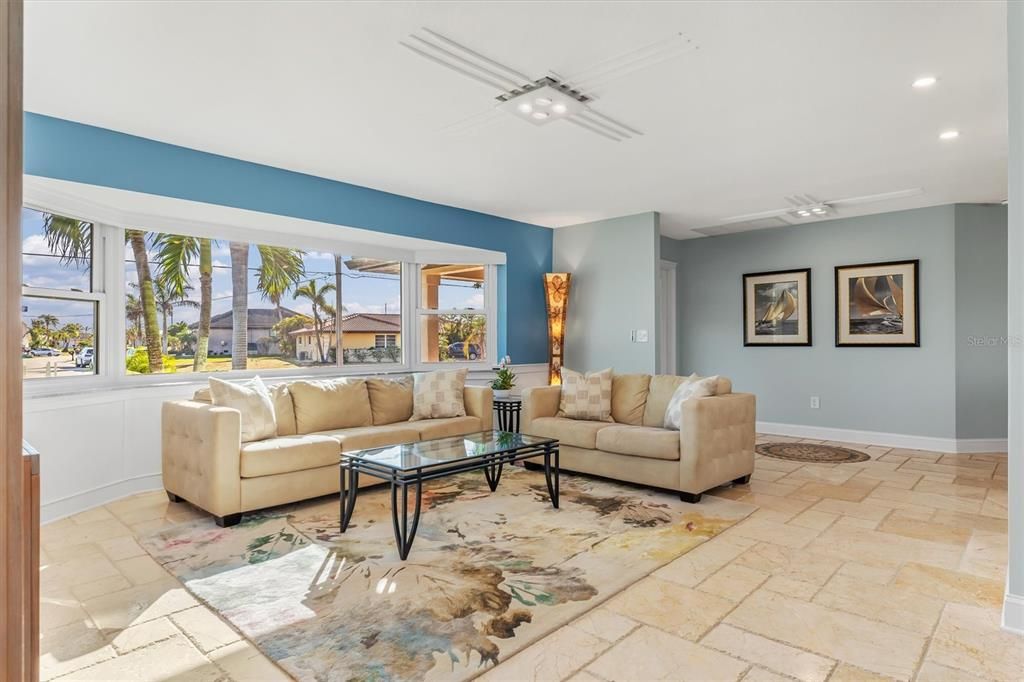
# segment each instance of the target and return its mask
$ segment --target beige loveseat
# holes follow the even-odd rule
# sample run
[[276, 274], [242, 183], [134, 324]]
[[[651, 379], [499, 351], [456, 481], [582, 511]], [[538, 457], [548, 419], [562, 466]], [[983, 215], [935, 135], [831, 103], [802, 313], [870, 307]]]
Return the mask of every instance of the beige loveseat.
[[610, 422], [574, 420], [559, 416], [561, 387], [555, 386], [526, 389], [523, 393], [522, 432], [531, 435], [556, 438], [560, 441], [560, 465], [562, 469], [679, 491], [683, 501], [698, 502], [703, 492], [727, 483], [747, 483], [754, 466], [755, 426], [755, 395], [732, 392], [729, 379], [720, 378], [715, 396], [691, 399], [683, 402], [681, 431], [662, 429], [666, 408], [675, 390], [688, 377], [636, 374], [613, 377]]
[[[489, 387], [465, 387], [464, 398], [466, 416], [408, 421], [413, 411], [412, 381], [373, 378], [330, 381], [296, 381], [270, 386], [277, 423], [277, 436], [259, 441], [241, 443], [240, 411], [211, 404], [209, 389], [197, 390], [192, 400], [165, 402], [162, 407], [162, 473], [164, 486], [171, 501], [187, 501], [213, 514], [221, 527], [238, 523], [244, 512], [339, 492], [339, 457], [341, 452], [479, 432], [492, 429], [493, 393]], [[360, 487], [382, 482], [366, 475], [359, 480]]]

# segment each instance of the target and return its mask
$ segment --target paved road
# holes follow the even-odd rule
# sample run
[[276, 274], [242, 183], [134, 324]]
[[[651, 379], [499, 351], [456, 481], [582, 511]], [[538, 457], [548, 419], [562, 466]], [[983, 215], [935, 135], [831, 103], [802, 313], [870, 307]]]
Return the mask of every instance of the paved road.
[[59, 356], [22, 358], [25, 379], [34, 378], [76, 376], [90, 376], [94, 374], [93, 368], [75, 368], [73, 356], [69, 354], [63, 354]]

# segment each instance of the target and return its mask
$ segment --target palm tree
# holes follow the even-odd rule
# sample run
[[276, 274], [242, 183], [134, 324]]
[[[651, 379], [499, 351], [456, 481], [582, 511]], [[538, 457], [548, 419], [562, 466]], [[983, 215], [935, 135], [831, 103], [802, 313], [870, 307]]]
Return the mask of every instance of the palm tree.
[[71, 322], [63, 326], [60, 331], [65, 344], [64, 350], [68, 350], [71, 346], [76, 345], [82, 335], [82, 327], [79, 323]]
[[156, 279], [154, 290], [156, 304], [161, 317], [161, 337], [162, 341], [161, 348], [162, 353], [166, 354], [168, 350], [168, 328], [174, 323], [173, 316], [175, 307], [186, 307], [199, 308], [201, 304], [186, 298], [188, 292], [192, 290], [192, 286], [187, 286], [180, 292], [161, 283], [161, 279]]
[[283, 309], [280, 304], [283, 296], [291, 289], [297, 285], [305, 273], [305, 267], [302, 259], [304, 251], [282, 247], [259, 245], [258, 249], [261, 259], [261, 263], [257, 275], [257, 287], [266, 299], [273, 303], [277, 312], [278, 322], [284, 319]]
[[129, 327], [126, 331], [126, 340], [129, 345], [134, 346], [141, 340], [142, 336], [141, 322], [143, 318], [142, 304], [139, 298], [130, 292], [126, 294], [125, 308], [126, 310], [126, 317]]
[[200, 291], [199, 316], [193, 364], [193, 371], [198, 372], [204, 369], [208, 355], [210, 324], [212, 313], [212, 275], [213, 271], [212, 248], [212, 240], [208, 238], [198, 238], [180, 235], [159, 234], [153, 242], [158, 254], [158, 282], [170, 292], [182, 298], [189, 287], [189, 269], [197, 257], [199, 262]]
[[248, 270], [249, 244], [231, 241], [229, 245], [231, 261], [233, 325], [232, 344], [232, 369], [246, 369], [247, 365], [248, 339], [247, 332], [248, 293]]
[[83, 265], [87, 271], [91, 266], [92, 224], [63, 216], [45, 213], [43, 221], [44, 236], [50, 251], [60, 256], [60, 264], [67, 266], [79, 266]]
[[125, 232], [126, 238], [132, 249], [136, 267], [138, 286], [143, 312], [143, 325], [147, 350], [149, 369], [151, 373], [162, 373], [163, 365], [160, 330], [158, 324], [156, 300], [146, 247], [145, 234], [142, 230], [128, 229]]
[[322, 339], [323, 323], [321, 316], [321, 312], [330, 317], [335, 316], [335, 308], [327, 301], [327, 295], [337, 289], [333, 283], [326, 283], [319, 289], [315, 280], [309, 280], [304, 284], [297, 287], [294, 292], [295, 298], [304, 298], [310, 301], [311, 305], [314, 324], [314, 330], [317, 341], [317, 348], [318, 362], [323, 363], [325, 359]]
[[42, 314], [35, 318], [34, 322], [42, 329], [46, 345], [51, 345], [54, 339], [52, 328], [59, 324], [59, 319], [55, 316], [51, 314]]

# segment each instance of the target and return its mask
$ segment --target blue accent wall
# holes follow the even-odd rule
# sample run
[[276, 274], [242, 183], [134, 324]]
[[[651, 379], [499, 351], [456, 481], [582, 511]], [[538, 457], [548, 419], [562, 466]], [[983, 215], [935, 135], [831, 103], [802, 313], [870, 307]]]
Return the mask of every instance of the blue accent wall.
[[428, 202], [350, 184], [163, 143], [136, 136], [33, 113], [25, 113], [25, 170], [27, 174], [240, 208], [504, 252], [508, 264], [498, 269], [498, 355], [510, 354], [515, 363], [538, 363], [547, 361], [545, 308], [541, 274], [551, 270], [552, 231], [546, 228], [473, 211]]

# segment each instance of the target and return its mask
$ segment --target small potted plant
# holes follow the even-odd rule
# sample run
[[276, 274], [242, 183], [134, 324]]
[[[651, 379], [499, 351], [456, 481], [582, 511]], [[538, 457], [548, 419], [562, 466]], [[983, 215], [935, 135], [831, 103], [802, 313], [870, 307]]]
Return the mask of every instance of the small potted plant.
[[509, 397], [511, 390], [515, 385], [515, 375], [509, 367], [507, 356], [501, 363], [491, 384], [495, 397]]

